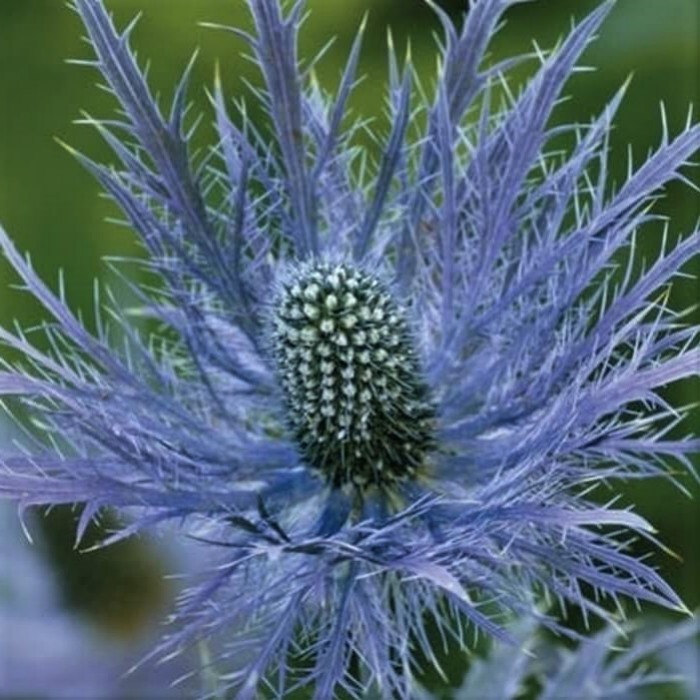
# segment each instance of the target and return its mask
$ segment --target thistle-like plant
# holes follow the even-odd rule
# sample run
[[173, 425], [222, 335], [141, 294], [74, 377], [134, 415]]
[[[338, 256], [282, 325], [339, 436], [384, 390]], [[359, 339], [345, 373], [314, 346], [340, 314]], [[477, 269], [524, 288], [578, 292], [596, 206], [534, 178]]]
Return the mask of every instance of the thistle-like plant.
[[[684, 415], [665, 401], [658, 389], [698, 373], [697, 332], [666, 306], [664, 290], [698, 251], [700, 232], [681, 237], [641, 271], [636, 264], [634, 238], [664, 231], [650, 205], [667, 182], [686, 179], [683, 169], [700, 144], [700, 127], [691, 123], [674, 139], [664, 129], [660, 145], [615, 191], [607, 181], [608, 136], [623, 89], [589, 125], [551, 126], [551, 115], [568, 77], [610, 8], [608, 1], [577, 25], [516, 96], [505, 90], [512, 61], [489, 67], [483, 56], [505, 11], [519, 0], [474, 0], [461, 29], [435, 8], [445, 30], [434, 94], [415, 89], [413, 68], [391, 56], [388, 101], [390, 125], [375, 163], [346, 112], [356, 75], [362, 32], [355, 41], [335, 95], [327, 96], [296, 56], [303, 1], [286, 8], [277, 0], [248, 0], [255, 31], [245, 36], [264, 81], [254, 92], [266, 119], [253, 123], [242, 110], [233, 118], [218, 80], [211, 99], [219, 139], [204, 159], [193, 158], [186, 119], [188, 68], [166, 115], [160, 110], [128, 45], [132, 26], [119, 34], [100, 0], [74, 0], [96, 56], [93, 62], [122, 108], [116, 120], [93, 122], [119, 160], [113, 168], [76, 154], [119, 206], [148, 251], [147, 270], [157, 283], [131, 289], [139, 298], [140, 316], [159, 321], [148, 336], [114, 305], [121, 340], [117, 347], [104, 323], [92, 335], [0, 232], [2, 250], [28, 288], [55, 320], [44, 328], [50, 349], [41, 352], [20, 332], [0, 331], [0, 340], [21, 353], [26, 362], [0, 372], [0, 394], [21, 397], [49, 435], [46, 442], [27, 436], [25, 450], [0, 454], [0, 493], [17, 499], [21, 507], [73, 504], [82, 508], [77, 537], [105, 507], [121, 511], [126, 525], [105, 543], [169, 524], [209, 546], [218, 559], [182, 597], [175, 615], [177, 625], [155, 653], [165, 657], [207, 639], [216, 657], [217, 691], [251, 699], [265, 687], [280, 694], [307, 683], [320, 700], [342, 693], [410, 697], [420, 661], [437, 663], [432, 641], [443, 635], [469, 647], [471, 630], [517, 645], [510, 621], [532, 618], [538, 626], [568, 633], [567, 609], [614, 622], [628, 598], [684, 611], [683, 603], [655, 570], [628, 549], [635, 536], [653, 542], [652, 528], [640, 515], [595, 498], [595, 484], [674, 474], [699, 441], [671, 437]], [[570, 137], [565, 156], [551, 143]]]

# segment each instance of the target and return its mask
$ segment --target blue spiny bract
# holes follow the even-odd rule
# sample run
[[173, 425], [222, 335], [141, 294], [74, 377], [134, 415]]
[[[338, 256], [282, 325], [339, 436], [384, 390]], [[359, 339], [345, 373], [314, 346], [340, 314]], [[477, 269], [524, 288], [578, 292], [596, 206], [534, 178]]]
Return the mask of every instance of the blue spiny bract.
[[413, 88], [414, 67], [391, 56], [387, 96], [388, 128], [373, 132], [378, 158], [365, 151], [358, 130], [374, 127], [350, 119], [346, 106], [355, 83], [362, 32], [354, 43], [335, 95], [327, 96], [296, 56], [304, 2], [248, 0], [255, 28], [244, 36], [265, 83], [253, 89], [264, 115], [254, 124], [243, 109], [233, 118], [219, 80], [211, 94], [218, 139], [205, 159], [197, 160], [186, 118], [188, 67], [167, 113], [162, 113], [129, 46], [129, 32], [118, 33], [101, 0], [74, 0], [95, 53], [94, 65], [119, 102], [119, 120], [93, 121], [119, 161], [108, 167], [76, 154], [120, 207], [142, 241], [161, 286], [133, 287], [146, 315], [170, 330], [144, 339], [117, 307], [121, 341], [116, 348], [103, 322], [92, 335], [0, 231], [0, 246], [28, 289], [52, 315], [43, 352], [22, 335], [0, 328], [0, 340], [27, 358], [23, 366], [0, 371], [0, 394], [19, 396], [51, 435], [0, 454], [0, 491], [24, 507], [71, 503], [83, 509], [78, 536], [104, 507], [121, 511], [127, 524], [109, 542], [170, 523], [172, 530], [200, 541], [217, 560], [180, 601], [173, 630], [154, 653], [167, 658], [199, 640], [211, 640], [220, 696], [254, 698], [271, 686], [280, 697], [292, 686], [307, 684], [319, 700], [341, 693], [412, 698], [420, 659], [436, 660], [428, 619], [440, 633], [468, 647], [465, 625], [517, 646], [511, 622], [520, 619], [566, 633], [570, 607], [614, 623], [626, 598], [684, 611], [681, 600], [631, 540], [651, 537], [652, 525], [629, 509], [590, 497], [596, 485], [615, 490], [625, 478], [678, 477], [699, 440], [682, 438], [685, 412], [670, 405], [661, 388], [699, 373], [698, 329], [667, 305], [667, 288], [699, 251], [700, 232], [669, 238], [650, 265], [638, 265], [635, 238], [665, 232], [650, 207], [668, 182], [688, 179], [687, 166], [700, 144], [700, 128], [691, 122], [673, 139], [664, 127], [659, 147], [615, 190], [608, 182], [609, 135], [624, 89], [588, 124], [552, 125], [552, 115], [569, 76], [612, 5], [608, 1], [582, 20], [550, 55], [537, 52], [535, 74], [517, 95], [504, 88], [517, 61], [490, 66], [485, 58], [491, 38], [514, 0], [474, 0], [460, 30], [436, 7], [445, 34], [433, 93]]

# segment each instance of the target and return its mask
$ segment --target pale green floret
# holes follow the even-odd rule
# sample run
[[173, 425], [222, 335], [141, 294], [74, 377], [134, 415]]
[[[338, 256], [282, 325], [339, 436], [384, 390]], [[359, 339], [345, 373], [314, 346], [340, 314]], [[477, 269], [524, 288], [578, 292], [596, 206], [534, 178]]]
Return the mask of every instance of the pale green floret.
[[425, 467], [428, 454], [433, 447], [434, 410], [423, 382], [406, 322], [387, 290], [371, 275], [348, 266], [316, 263], [302, 267], [291, 283], [284, 287], [275, 308], [273, 347], [280, 380], [285, 393], [289, 425], [309, 465], [320, 470], [334, 486], [352, 483], [359, 487], [371, 484], [385, 486], [402, 479], [413, 478]]

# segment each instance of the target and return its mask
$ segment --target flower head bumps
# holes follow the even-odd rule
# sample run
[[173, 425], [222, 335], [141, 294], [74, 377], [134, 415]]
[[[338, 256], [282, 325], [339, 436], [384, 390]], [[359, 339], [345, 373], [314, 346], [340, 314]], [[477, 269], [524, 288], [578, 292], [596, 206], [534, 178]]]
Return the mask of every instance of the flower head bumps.
[[[664, 131], [659, 148], [615, 191], [607, 181], [608, 138], [622, 89], [588, 126], [551, 127], [551, 114], [575, 65], [611, 6], [606, 2], [574, 28], [516, 97], [501, 93], [511, 62], [489, 67], [483, 57], [505, 11], [518, 0], [474, 0], [459, 30], [436, 8], [445, 32], [434, 95], [413, 88], [413, 68], [391, 56], [388, 92], [389, 125], [376, 164], [355, 139], [361, 125], [347, 122], [347, 103], [356, 79], [361, 31], [333, 96], [326, 96], [295, 54], [304, 2], [248, 0], [255, 31], [244, 36], [262, 73], [263, 86], [255, 89], [266, 123], [231, 115], [218, 80], [212, 98], [218, 141], [205, 158], [192, 157], [186, 117], [188, 67], [166, 115], [158, 107], [128, 45], [131, 27], [119, 34], [100, 0], [75, 0], [100, 72], [121, 106], [118, 121], [94, 121], [119, 163], [108, 168], [76, 153], [121, 209], [148, 252], [147, 270], [159, 283], [131, 289], [159, 326], [150, 338], [115, 308], [119, 338], [101, 322], [91, 335], [0, 232], [4, 254], [55, 322], [45, 328], [50, 351], [39, 351], [24, 335], [0, 329], [0, 339], [26, 358], [21, 367], [0, 371], [0, 394], [22, 397], [52, 440], [28, 438], [23, 450], [0, 452], [0, 491], [25, 507], [69, 503], [83, 507], [78, 536], [103, 507], [122, 511], [126, 524], [110, 541], [168, 524], [200, 540], [216, 559], [180, 600], [174, 629], [155, 653], [167, 656], [204, 639], [215, 653], [220, 690], [245, 698], [307, 684], [320, 700], [339, 694], [412, 697], [421, 658], [437, 664], [431, 640], [441, 633], [468, 647], [470, 629], [518, 645], [511, 621], [527, 619], [561, 632], [570, 608], [610, 621], [628, 598], [683, 610], [682, 602], [654, 569], [629, 551], [630, 538], [654, 532], [641, 516], [590, 495], [596, 483], [668, 474], [699, 444], [667, 437], [683, 417], [658, 394], [659, 388], [698, 373], [697, 329], [682, 325], [660, 292], [698, 251], [700, 233], [688, 233], [639, 273], [634, 255], [634, 237], [663, 231], [649, 205], [668, 181], [687, 178], [684, 169], [700, 144], [700, 129], [691, 123], [674, 139]], [[566, 158], [551, 142], [569, 136]], [[560, 614], [545, 611], [553, 600]]]
[[390, 487], [397, 479], [416, 479], [425, 465], [427, 454], [433, 446], [433, 409], [429, 403], [406, 323], [388, 291], [382, 288], [376, 279], [352, 267], [326, 264], [307, 266], [282, 292], [277, 311], [273, 345], [280, 382], [286, 396], [286, 414], [307, 465], [318, 470], [336, 488], [352, 482], [361, 492], [367, 484]]

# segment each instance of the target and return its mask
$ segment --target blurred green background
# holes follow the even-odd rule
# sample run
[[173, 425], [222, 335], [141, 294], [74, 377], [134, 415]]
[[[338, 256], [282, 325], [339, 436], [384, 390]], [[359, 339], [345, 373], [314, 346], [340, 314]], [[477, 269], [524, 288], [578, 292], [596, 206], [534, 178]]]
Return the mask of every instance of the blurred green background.
[[[99, 194], [95, 183], [53, 139], [57, 136], [98, 160], [109, 157], [103, 145], [91, 129], [73, 124], [82, 109], [101, 117], [112, 115], [113, 100], [95, 87], [97, 76], [90, 69], [68, 65], [64, 59], [89, 57], [78, 19], [60, 0], [0, 0], [0, 220], [22, 250], [30, 251], [36, 268], [45, 279], [55, 283], [58, 269], [64, 270], [68, 298], [90, 318], [93, 279], [105, 276], [101, 257], [133, 253], [136, 249], [131, 233], [104, 220], [115, 211]], [[624, 181], [628, 143], [632, 144], [636, 164], [660, 140], [660, 102], [665, 104], [672, 133], [682, 128], [690, 104], [698, 99], [698, 0], [620, 0], [584, 60], [598, 72], [578, 74], [568, 86], [569, 99], [556, 111], [559, 119], [584, 122], [597, 113], [631, 72], [634, 76], [613, 137], [613, 175], [618, 184]], [[173, 84], [195, 47], [202, 49], [192, 81], [191, 98], [206, 112], [205, 86], [211, 85], [215, 62], [219, 61], [225, 86], [232, 96], [243, 92], [242, 77], [255, 77], [254, 68], [239, 56], [243, 44], [229, 34], [199, 27], [197, 21], [237, 24], [249, 22], [240, 0], [113, 0], [108, 3], [122, 25], [139, 11], [144, 13], [134, 38], [141, 60], [151, 59], [150, 81], [167, 101]], [[335, 34], [337, 41], [319, 70], [321, 79], [329, 88], [335, 84], [350, 41], [366, 10], [371, 12], [361, 72], [366, 75], [353, 104], [357, 113], [381, 115], [386, 67], [386, 28], [390, 25], [400, 52], [410, 37], [414, 59], [428, 85], [435, 65], [435, 18], [421, 0], [309, 0], [311, 12], [303, 37], [301, 55], [308, 56]], [[667, 483], [629, 486], [624, 502], [638, 502], [640, 512], [658, 526], [662, 540], [684, 560], [679, 562], [658, 552], [653, 559], [692, 609], [700, 603], [700, 548], [696, 545], [700, 526], [696, 501], [682, 497]], [[90, 616], [105, 607], [89, 599], [93, 593], [101, 600], [122, 585], [112, 597], [124, 603], [110, 615], [98, 615], [99, 623], [124, 633], [124, 612], [132, 609], [128, 593], [134, 578], [116, 576], [89, 555], [77, 560], [71, 553], [70, 518], [56, 516], [43, 528], [53, 534], [42, 538], [65, 593], [65, 600]], [[494, 46], [493, 58], [531, 48], [531, 39], [548, 48], [569, 29], [571, 17], [580, 18], [599, 3], [592, 0], [542, 0], [514, 7]], [[27, 296], [8, 288], [16, 280], [6, 264], [0, 260], [0, 325], [11, 325], [16, 318], [26, 326], [42, 318], [42, 312]], [[672, 217], [671, 234], [689, 231], [698, 219], [698, 198], [687, 188], [673, 186], [657, 208]], [[681, 280], [673, 292], [673, 303], [683, 309], [700, 298], [695, 280]], [[148, 544], [124, 545], [141, 551], [126, 550], [124, 562], [140, 562], [135, 571], [147, 571]], [[674, 388], [670, 393], [676, 403], [698, 401], [698, 382]], [[465, 9], [465, 0], [437, 0], [455, 18]], [[642, 242], [653, 257], [661, 231], [652, 229]], [[153, 587], [153, 601], [160, 600], [162, 592], [144, 572]], [[207, 141], [210, 119], [204, 118], [201, 139]], [[96, 583], [102, 570], [107, 592]], [[685, 482], [697, 497], [698, 486]]]

